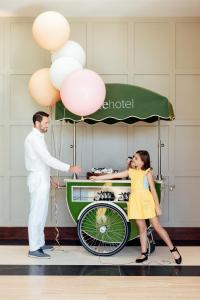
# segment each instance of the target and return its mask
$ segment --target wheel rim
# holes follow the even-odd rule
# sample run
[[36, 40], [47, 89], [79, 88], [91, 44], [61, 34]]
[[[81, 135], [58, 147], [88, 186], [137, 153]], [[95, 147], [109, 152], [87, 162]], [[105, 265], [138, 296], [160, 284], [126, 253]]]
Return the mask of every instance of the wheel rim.
[[116, 253], [123, 247], [127, 240], [128, 236], [128, 225], [126, 220], [124, 216], [120, 210], [114, 207], [107, 205], [100, 205], [100, 204], [90, 208], [84, 212], [79, 221], [78, 231], [80, 239], [84, 247], [89, 251], [95, 254], [102, 255], [110, 255]]

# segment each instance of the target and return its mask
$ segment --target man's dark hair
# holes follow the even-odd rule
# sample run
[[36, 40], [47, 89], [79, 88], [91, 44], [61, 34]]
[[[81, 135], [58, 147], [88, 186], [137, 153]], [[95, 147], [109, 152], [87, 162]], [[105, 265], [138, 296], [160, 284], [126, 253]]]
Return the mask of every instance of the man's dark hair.
[[35, 126], [36, 121], [41, 122], [44, 116], [45, 117], [49, 117], [49, 114], [45, 112], [41, 111], [36, 112], [33, 116], [33, 122]]

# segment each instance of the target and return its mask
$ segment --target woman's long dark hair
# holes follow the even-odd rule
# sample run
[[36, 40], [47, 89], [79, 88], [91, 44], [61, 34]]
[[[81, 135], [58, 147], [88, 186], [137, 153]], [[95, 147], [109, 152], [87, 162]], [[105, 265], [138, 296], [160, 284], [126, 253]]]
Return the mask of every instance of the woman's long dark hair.
[[151, 168], [150, 163], [150, 156], [148, 152], [149, 151], [143, 150], [139, 150], [135, 153], [139, 154], [139, 155], [141, 159], [144, 164], [142, 168], [142, 170], [148, 170], [146, 169]]

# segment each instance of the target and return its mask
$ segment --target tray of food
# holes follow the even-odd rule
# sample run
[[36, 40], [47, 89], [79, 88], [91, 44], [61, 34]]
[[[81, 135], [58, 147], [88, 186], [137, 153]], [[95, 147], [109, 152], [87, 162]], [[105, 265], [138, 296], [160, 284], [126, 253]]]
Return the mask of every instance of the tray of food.
[[102, 175], [109, 174], [117, 173], [118, 171], [119, 170], [114, 170], [111, 168], [91, 168], [87, 173], [86, 175], [88, 180], [90, 176], [98, 176]]

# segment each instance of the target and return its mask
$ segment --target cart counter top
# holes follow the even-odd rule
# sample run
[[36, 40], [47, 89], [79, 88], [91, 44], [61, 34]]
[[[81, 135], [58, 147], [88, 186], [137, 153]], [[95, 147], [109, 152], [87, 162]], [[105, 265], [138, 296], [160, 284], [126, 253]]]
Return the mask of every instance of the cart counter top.
[[[129, 183], [132, 181], [130, 180], [97, 180], [81, 179], [73, 179], [67, 178], [63, 180], [65, 181], [63, 182], [79, 182], [86, 183], [97, 182], [102, 183], [102, 182], [123, 183]], [[155, 180], [157, 179], [153, 180], [157, 183], [161, 183], [164, 181], [162, 180]]]
[[103, 183], [107, 182], [112, 183], [129, 183], [132, 181], [128, 180], [97, 180], [81, 179], [72, 179], [66, 178], [68, 179], [64, 179], [64, 182], [77, 182], [86, 183], [97, 182], [102, 183], [103, 181]]

